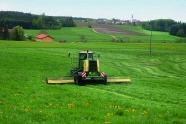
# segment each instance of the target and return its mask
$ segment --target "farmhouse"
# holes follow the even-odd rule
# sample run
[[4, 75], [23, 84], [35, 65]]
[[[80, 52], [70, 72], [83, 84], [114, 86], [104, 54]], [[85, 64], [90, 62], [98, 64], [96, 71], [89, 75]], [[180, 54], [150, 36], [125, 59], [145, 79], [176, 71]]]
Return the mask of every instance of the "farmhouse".
[[54, 38], [46, 34], [38, 34], [40, 35], [36, 36], [36, 40], [35, 38], [36, 41], [45, 42], [54, 42]]

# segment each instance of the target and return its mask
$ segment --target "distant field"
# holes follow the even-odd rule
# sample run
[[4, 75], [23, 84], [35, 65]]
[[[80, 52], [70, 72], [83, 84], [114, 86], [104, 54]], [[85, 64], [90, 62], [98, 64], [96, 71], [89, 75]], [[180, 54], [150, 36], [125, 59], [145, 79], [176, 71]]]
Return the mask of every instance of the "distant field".
[[[6, 124], [9, 123], [45, 123], [49, 124], [53, 123], [76, 124], [150, 124], [185, 124], [186, 122], [186, 69], [186, 44], [182, 43], [153, 43], [152, 55], [149, 54], [149, 43], [130, 43], [96, 42], [89, 42], [85, 43], [79, 42], [71, 42], [63, 44], [59, 43], [18, 42], [12, 41], [0, 41], [0, 123]], [[123, 76], [132, 78], [132, 83], [128, 84], [93, 85], [87, 85], [82, 87], [75, 85], [49, 85], [45, 83], [45, 78], [52, 76], [57, 77], [69, 75], [69, 71], [75, 63], [71, 63], [72, 59], [67, 57], [69, 51], [75, 59], [78, 51], [89, 49], [101, 54], [100, 62], [101, 64], [101, 70], [106, 72], [108, 76]], [[76, 28], [72, 28], [72, 30], [62, 28], [61, 33], [66, 31], [67, 39], [69, 36], [69, 32], [76, 32]], [[56, 34], [56, 38], [62, 38], [54, 31], [48, 31], [52, 34]], [[28, 33], [37, 34], [38, 31], [33, 31], [29, 30]], [[87, 34], [92, 34], [91, 29]], [[82, 28], [83, 32], [88, 29]], [[76, 35], [77, 37], [80, 33]]]
[[[85, 36], [86, 40], [87, 41], [91, 41], [89, 42], [95, 41], [99, 41], [97, 42], [104, 41], [112, 41], [112, 37], [106, 34], [98, 34], [94, 32], [91, 28], [83, 27], [73, 27], [71, 28], [63, 28], [60, 30], [47, 30], [47, 33], [56, 39], [54, 40], [57, 41], [61, 41], [59, 40], [64, 39], [68, 42], [74, 42], [81, 41], [81, 36]], [[26, 30], [26, 34], [28, 34], [34, 36], [35, 36], [40, 33], [40, 30]]]
[[94, 23], [93, 28], [98, 32], [109, 34], [122, 34], [124, 36], [134, 35], [137, 36], [146, 36], [146, 34], [141, 32], [134, 31], [126, 28], [119, 28], [124, 26], [120, 26], [105, 24], [95, 24]]
[[[126, 25], [122, 26], [118, 26], [118, 28], [124, 29], [125, 31], [125, 29], [136, 32], [142, 33], [148, 35], [146, 36], [131, 36], [131, 39], [129, 35], [130, 40], [129, 38], [129, 40], [133, 41], [142, 42], [149, 42], [151, 33], [151, 31], [145, 30], [140, 27], [142, 26], [129, 26]], [[159, 43], [170, 43], [179, 41], [181, 39], [178, 37], [169, 35], [169, 33], [168, 32], [164, 32], [152, 31], [152, 42]]]
[[[137, 26], [119, 26], [99, 25], [94, 25], [96, 26], [92, 26], [95, 28], [95, 31], [92, 28], [82, 27], [63, 28], [60, 30], [47, 30], [48, 34], [49, 34], [55, 38], [55, 41], [61, 41], [59, 40], [64, 39], [68, 42], [74, 42], [81, 41], [81, 37], [84, 36], [87, 42], [111, 42], [113, 41], [113, 37], [117, 38], [119, 41], [120, 42], [124, 42], [124, 43], [128, 42], [135, 43], [140, 43], [149, 42], [150, 38], [150, 31], [144, 30], [141, 27]], [[177, 38], [179, 37], [172, 36], [165, 32], [157, 32], [153, 31], [152, 34], [152, 42], [157, 43], [170, 43], [179, 42], [181, 38]], [[41, 30], [25, 30], [26, 34], [31, 35], [34, 37], [41, 32], [39, 31]]]

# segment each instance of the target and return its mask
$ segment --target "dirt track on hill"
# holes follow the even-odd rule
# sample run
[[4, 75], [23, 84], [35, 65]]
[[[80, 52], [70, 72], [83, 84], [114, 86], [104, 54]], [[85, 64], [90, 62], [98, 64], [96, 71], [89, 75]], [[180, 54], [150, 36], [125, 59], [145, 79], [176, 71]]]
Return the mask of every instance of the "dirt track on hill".
[[125, 29], [122, 29], [118, 27], [112, 25], [104, 24], [93, 24], [92, 26], [96, 32], [102, 33], [115, 34], [122, 34], [127, 36], [130, 35], [142, 36], [146, 36], [146, 34], [135, 32]]

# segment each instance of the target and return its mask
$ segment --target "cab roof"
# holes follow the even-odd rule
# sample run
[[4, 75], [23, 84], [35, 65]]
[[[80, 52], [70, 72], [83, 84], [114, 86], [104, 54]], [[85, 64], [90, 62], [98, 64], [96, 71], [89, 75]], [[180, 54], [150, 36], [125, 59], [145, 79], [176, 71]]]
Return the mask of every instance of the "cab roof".
[[86, 55], [87, 52], [90, 53], [95, 53], [93, 51], [80, 51], [80, 53], [85, 53]]

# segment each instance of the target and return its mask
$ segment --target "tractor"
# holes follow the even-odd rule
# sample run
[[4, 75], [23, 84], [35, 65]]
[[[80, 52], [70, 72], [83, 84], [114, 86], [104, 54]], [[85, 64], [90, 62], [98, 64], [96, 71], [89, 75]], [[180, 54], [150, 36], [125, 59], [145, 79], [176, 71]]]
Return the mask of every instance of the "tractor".
[[[98, 84], [103, 83], [101, 84], [114, 83], [124, 83], [131, 82], [130, 78], [112, 77], [107, 77], [106, 73], [100, 71], [100, 64], [99, 59], [97, 59], [94, 58], [94, 52], [90, 51], [86, 50], [88, 51], [81, 51], [79, 52], [77, 66], [70, 70], [70, 75], [71, 73], [70, 79], [69, 77], [55, 78], [47, 78], [47, 83], [50, 84], [61, 84], [74, 83], [78, 85], [93, 84]], [[98, 55], [98, 58], [101, 56], [99, 55]], [[69, 52], [69, 56], [70, 58], [70, 54]]]
[[101, 83], [106, 84], [107, 82], [107, 76], [104, 72], [100, 72], [100, 66], [99, 59], [94, 59], [94, 52], [90, 51], [83, 51], [79, 52], [79, 54], [78, 67], [75, 68], [71, 70], [71, 74], [74, 78], [74, 80], [75, 84], [80, 85], [84, 85], [86, 83]]

